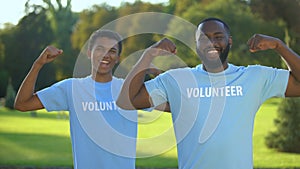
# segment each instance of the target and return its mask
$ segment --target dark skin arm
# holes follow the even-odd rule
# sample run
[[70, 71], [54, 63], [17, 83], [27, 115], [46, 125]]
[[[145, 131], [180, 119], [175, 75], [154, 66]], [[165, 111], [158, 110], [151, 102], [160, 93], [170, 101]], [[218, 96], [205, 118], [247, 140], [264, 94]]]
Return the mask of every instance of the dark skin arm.
[[[153, 75], [155, 77], [162, 73], [162, 70], [158, 69], [155, 65], [151, 64], [150, 63], [150, 67], [151, 68], [147, 69], [146, 73], [150, 75]], [[166, 112], [170, 112], [170, 108], [168, 103], [165, 103], [160, 105], [156, 107], [155, 106], [155, 110], [163, 111]]]
[[299, 97], [300, 95], [300, 56], [287, 46], [280, 40], [276, 38], [270, 36], [258, 34], [256, 34], [248, 40], [248, 43], [250, 52], [254, 52], [266, 50], [271, 49], [276, 51], [282, 58], [286, 63], [288, 67], [290, 72], [290, 76], [289, 76], [287, 88], [285, 92], [285, 96], [288, 97]]
[[[148, 108], [153, 106], [149, 93], [148, 93], [144, 84], [144, 80], [147, 70], [150, 66], [153, 59], [157, 56], [168, 55], [176, 53], [176, 47], [174, 43], [168, 39], [165, 38], [146, 49], [140, 59], [127, 76], [122, 87], [121, 92], [117, 101], [117, 105], [122, 108], [130, 110]], [[169, 106], [168, 103], [165, 107], [164, 111], [169, 111]]]
[[30, 70], [25, 78], [22, 83], [16, 96], [14, 105], [15, 109], [19, 110], [20, 111], [25, 111], [36, 110], [44, 108], [44, 107], [41, 102], [37, 96], [34, 92], [34, 90], [36, 82], [39, 72], [43, 66], [47, 63], [52, 62], [55, 58], [63, 53], [63, 51], [52, 46], [47, 46], [33, 64]]

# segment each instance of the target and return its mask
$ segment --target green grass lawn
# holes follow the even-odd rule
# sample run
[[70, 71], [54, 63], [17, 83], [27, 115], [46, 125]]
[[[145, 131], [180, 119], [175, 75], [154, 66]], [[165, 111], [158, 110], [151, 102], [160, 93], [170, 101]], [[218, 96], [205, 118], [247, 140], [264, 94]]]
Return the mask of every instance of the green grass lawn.
[[[71, 146], [69, 136], [69, 123], [67, 119], [63, 118], [58, 118], [58, 112], [48, 113], [44, 111], [37, 111], [37, 117], [32, 117], [30, 112], [23, 113], [16, 111], [12, 111], [1, 107], [0, 110], [0, 166], [72, 166], [72, 161]], [[174, 133], [172, 128], [171, 117], [170, 113], [164, 113], [156, 112], [152, 113], [146, 112], [140, 112], [139, 117], [139, 129], [137, 147], [137, 154], [138, 158], [136, 164], [140, 167], [148, 167], [169, 168], [177, 166], [177, 153], [175, 145]], [[300, 168], [300, 154], [282, 153], [267, 148], [264, 143], [264, 139], [269, 131], [275, 130], [273, 120], [276, 116], [276, 112], [279, 99], [272, 99], [265, 103], [258, 112], [256, 117], [254, 133], [254, 162], [255, 168]]]
[[70, 166], [72, 163], [72, 158], [68, 127], [68, 120], [58, 119], [57, 117], [57, 113], [52, 113], [38, 112], [36, 117], [31, 117], [31, 113], [23, 113], [16, 111], [9, 111], [6, 109], [1, 108], [0, 113], [0, 165], [15, 165], [38, 166]]
[[279, 99], [272, 99], [268, 101], [267, 101], [260, 109], [256, 116], [255, 122], [254, 135], [253, 141], [254, 143], [253, 147], [254, 149], [254, 164], [256, 168], [300, 168], [300, 154], [286, 153], [278, 152], [272, 149], [268, 149], [265, 144], [265, 138], [268, 133], [268, 132], [273, 131], [276, 129], [274, 125], [274, 120], [277, 116], [277, 106], [279, 103]]

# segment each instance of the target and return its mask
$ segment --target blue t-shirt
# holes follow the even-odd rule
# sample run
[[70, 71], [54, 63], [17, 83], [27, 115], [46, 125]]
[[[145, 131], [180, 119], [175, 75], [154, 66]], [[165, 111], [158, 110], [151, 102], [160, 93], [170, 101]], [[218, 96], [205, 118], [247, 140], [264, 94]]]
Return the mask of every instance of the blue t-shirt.
[[246, 169], [253, 169], [252, 148], [252, 138], [254, 121], [255, 115], [262, 103], [269, 98], [274, 97], [284, 97], [287, 85], [289, 74], [288, 70], [277, 69], [258, 65], [245, 67], [239, 66], [230, 65], [225, 71], [218, 73], [209, 73], [203, 70], [202, 64], [192, 68], [188, 68], [176, 69], [168, 71], [147, 82], [146, 87], [155, 106], [167, 101], [170, 105], [175, 133], [177, 142], [178, 154], [178, 164], [180, 169]]
[[70, 112], [70, 127], [72, 146], [74, 169], [134, 169], [135, 167], [136, 146], [137, 126], [137, 111], [128, 111], [122, 110], [117, 106], [115, 101], [119, 93], [124, 79], [113, 78], [112, 82], [102, 83], [95, 82], [90, 76], [83, 78], [72, 78], [64, 80], [53, 85], [38, 92], [38, 96], [47, 111], [58, 111], [65, 110]]

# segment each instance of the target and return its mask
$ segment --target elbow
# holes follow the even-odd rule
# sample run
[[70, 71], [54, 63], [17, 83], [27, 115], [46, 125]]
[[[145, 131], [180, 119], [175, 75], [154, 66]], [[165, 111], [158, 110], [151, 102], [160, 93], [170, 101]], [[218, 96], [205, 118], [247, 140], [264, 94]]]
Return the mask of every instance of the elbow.
[[122, 99], [118, 99], [116, 102], [117, 106], [122, 109], [127, 110], [136, 110], [136, 109], [130, 102], [121, 100]]
[[14, 105], [14, 109], [19, 111], [24, 112], [29, 111], [25, 108], [26, 107], [21, 105], [21, 104], [15, 102]]
[[44, 108], [43, 104], [40, 101], [36, 96], [33, 96], [33, 97], [26, 99], [18, 97], [17, 96], [14, 103], [14, 107], [15, 109], [23, 112], [28, 111], [38, 110]]
[[29, 106], [25, 106], [27, 105], [19, 101], [15, 101], [14, 104], [14, 109], [22, 112], [30, 111], [31, 110], [27, 107]]

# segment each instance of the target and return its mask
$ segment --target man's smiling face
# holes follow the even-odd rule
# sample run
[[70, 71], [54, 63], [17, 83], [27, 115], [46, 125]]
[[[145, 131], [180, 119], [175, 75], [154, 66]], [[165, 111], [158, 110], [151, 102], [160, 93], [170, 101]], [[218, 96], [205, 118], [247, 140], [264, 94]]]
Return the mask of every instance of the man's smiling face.
[[109, 73], [111, 74], [114, 67], [117, 62], [118, 64], [119, 58], [118, 45], [118, 41], [114, 39], [112, 39], [105, 37], [100, 37], [96, 39], [96, 40], [91, 51], [91, 55], [92, 67], [93, 72], [97, 74], [105, 74]]
[[208, 21], [200, 24], [197, 31], [196, 36], [196, 40], [197, 44], [196, 47], [197, 53], [204, 65], [207, 69], [215, 69], [223, 66], [223, 65], [227, 59], [230, 48], [231, 43], [231, 39], [225, 29], [223, 24], [221, 22], [212, 20], [213, 21]]

